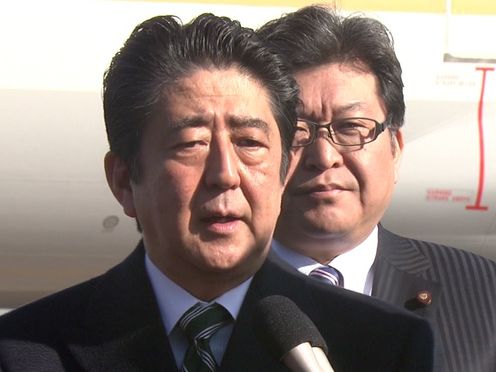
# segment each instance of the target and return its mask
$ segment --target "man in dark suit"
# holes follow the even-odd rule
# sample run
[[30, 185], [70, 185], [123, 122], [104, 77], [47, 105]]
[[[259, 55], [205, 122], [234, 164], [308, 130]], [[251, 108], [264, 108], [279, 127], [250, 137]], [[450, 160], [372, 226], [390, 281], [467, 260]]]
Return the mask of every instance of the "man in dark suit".
[[266, 259], [280, 207], [280, 200], [287, 169], [289, 148], [296, 119], [297, 88], [294, 80], [285, 72], [278, 56], [270, 54], [253, 31], [242, 27], [236, 22], [206, 14], [183, 26], [172, 16], [155, 17], [139, 25], [113, 60], [104, 78], [104, 111], [110, 150], [105, 159], [105, 169], [110, 188], [128, 216], [136, 218], [143, 238], [137, 249], [123, 262], [101, 276], [11, 312], [0, 319], [0, 369], [4, 371], [216, 371], [270, 371], [287, 370], [256, 340], [251, 310], [259, 300], [273, 294], [283, 295], [294, 301], [316, 324], [330, 349], [329, 358], [337, 371], [430, 371], [432, 362], [432, 335], [428, 323], [421, 318], [368, 297], [329, 287], [308, 278], [273, 257]]
[[293, 143], [293, 156], [296, 169], [288, 183], [283, 198], [282, 212], [275, 232], [274, 252], [305, 274], [312, 274], [320, 265], [331, 266], [347, 289], [377, 297], [415, 312], [427, 318], [433, 326], [437, 340], [436, 371], [463, 372], [488, 372], [496, 370], [496, 266], [494, 262], [473, 254], [431, 243], [408, 239], [395, 235], [381, 227], [379, 222], [389, 204], [396, 180], [403, 143], [401, 131], [405, 109], [400, 64], [396, 57], [388, 30], [379, 21], [361, 16], [342, 17], [326, 7], [310, 6], [268, 23], [258, 31], [272, 48], [287, 60], [300, 88], [301, 106], [299, 112], [298, 127]]

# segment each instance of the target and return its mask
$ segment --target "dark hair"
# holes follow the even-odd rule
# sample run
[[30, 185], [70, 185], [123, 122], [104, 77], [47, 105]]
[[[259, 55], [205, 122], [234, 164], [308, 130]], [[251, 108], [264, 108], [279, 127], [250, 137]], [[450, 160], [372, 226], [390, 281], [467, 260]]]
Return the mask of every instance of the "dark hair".
[[288, 62], [293, 73], [309, 68], [329, 63], [345, 63], [352, 64], [359, 68], [367, 67], [377, 78], [379, 82], [380, 93], [385, 104], [390, 128], [394, 131], [401, 127], [404, 122], [405, 108], [401, 66], [395, 54], [392, 36], [387, 28], [380, 21], [354, 14], [348, 17], [339, 16], [333, 9], [322, 6], [309, 6], [267, 23], [258, 30], [259, 35], [265, 40], [274, 52], [278, 53]]
[[298, 91], [296, 83], [280, 57], [271, 53], [252, 29], [242, 27], [239, 22], [209, 14], [202, 14], [184, 26], [176, 16], [158, 16], [145, 21], [136, 27], [124, 45], [114, 57], [104, 76], [103, 91], [103, 100], [105, 121], [110, 150], [124, 160], [130, 169], [130, 177], [137, 182], [140, 177], [139, 150], [143, 129], [153, 112], [165, 89], [175, 84], [178, 80], [199, 67], [223, 69], [236, 66], [244, 73], [260, 81], [269, 94], [273, 114], [281, 135], [282, 147], [281, 180], [285, 178], [288, 162], [288, 155], [296, 119], [296, 107], [298, 100]]

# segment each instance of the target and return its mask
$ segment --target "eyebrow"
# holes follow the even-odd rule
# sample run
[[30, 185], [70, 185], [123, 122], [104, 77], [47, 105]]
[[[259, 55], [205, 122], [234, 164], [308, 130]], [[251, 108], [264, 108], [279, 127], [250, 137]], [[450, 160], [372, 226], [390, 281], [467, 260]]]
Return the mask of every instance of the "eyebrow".
[[197, 116], [186, 117], [179, 120], [173, 120], [169, 121], [168, 125], [171, 130], [178, 130], [190, 127], [199, 127], [208, 125], [209, 121], [209, 118], [204, 116], [205, 115], [195, 115]]
[[357, 111], [364, 108], [366, 105], [362, 102], [358, 101], [357, 102], [353, 102], [337, 107], [334, 111], [334, 115], [332, 116], [340, 116], [351, 111]]
[[[341, 105], [335, 108], [332, 108], [333, 116], [333, 121], [335, 116], [336, 117], [342, 116], [350, 112], [357, 111], [363, 109], [367, 106], [364, 102], [356, 101], [357, 102], [346, 103], [348, 104]], [[299, 108], [299, 117], [305, 118], [305, 106], [302, 101]], [[324, 110], [324, 107], [321, 107], [321, 112], [327, 111], [327, 109]], [[312, 117], [308, 117], [308, 119], [312, 120]], [[313, 113], [309, 116], [314, 116]]]
[[[232, 115], [228, 120], [229, 126], [235, 129], [248, 128], [256, 128], [261, 129], [264, 133], [269, 134], [269, 127], [268, 123], [261, 119], [257, 118], [240, 116]], [[174, 121], [169, 121], [168, 125], [170, 130], [177, 131], [185, 128], [198, 127], [208, 126], [211, 121], [211, 117], [203, 115], [194, 115], [196, 116], [187, 117]]]
[[267, 134], [269, 133], [269, 127], [268, 123], [261, 119], [257, 118], [247, 117], [235, 116], [231, 116], [229, 122], [230, 126], [236, 129], [239, 128], [244, 128], [249, 127], [261, 129], [263, 131]]

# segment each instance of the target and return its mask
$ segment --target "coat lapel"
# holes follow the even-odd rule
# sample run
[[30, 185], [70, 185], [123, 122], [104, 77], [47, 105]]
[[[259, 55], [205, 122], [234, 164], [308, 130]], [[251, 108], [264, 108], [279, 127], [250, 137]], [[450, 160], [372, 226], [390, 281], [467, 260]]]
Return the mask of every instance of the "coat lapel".
[[[141, 244], [126, 260], [95, 281], [96, 288], [88, 306], [81, 310], [84, 318], [83, 325], [66, 331], [65, 338], [68, 344], [68, 350], [84, 370], [99, 372], [112, 370], [125, 371], [177, 371], [173, 355], [144, 265], [144, 250]], [[260, 370], [287, 371], [283, 364], [273, 359], [264, 346], [259, 344], [253, 331], [252, 314], [253, 307], [261, 298], [274, 294], [284, 295], [291, 298], [297, 303], [313, 304], [307, 295], [301, 280], [295, 279], [299, 275], [295, 270], [276, 259], [277, 263], [268, 258], [253, 279], [238, 316], [235, 327], [222, 362], [220, 371], [256, 371]], [[288, 269], [292, 274], [285, 274]]]
[[[288, 371], [285, 366], [270, 355], [265, 346], [259, 343], [253, 330], [254, 326], [252, 319], [253, 309], [257, 302], [267, 296], [276, 294], [288, 297], [298, 304], [307, 304], [311, 307], [313, 302], [304, 289], [303, 282], [296, 271], [282, 262], [271, 253], [268, 259], [254, 277], [239, 313], [235, 327], [221, 365], [221, 372], [234, 371]], [[287, 271], [292, 272], [289, 276]]]
[[[436, 313], [442, 289], [441, 284], [428, 278], [428, 273], [431, 269], [431, 262], [420, 250], [412, 240], [393, 234], [379, 225], [378, 250], [374, 270], [374, 279], [372, 295], [385, 301], [405, 308], [429, 320], [434, 330], [435, 343], [434, 358], [434, 370], [443, 370], [444, 360], [444, 353], [439, 338]], [[427, 303], [422, 301], [421, 296], [429, 296]]]
[[107, 371], [111, 370], [128, 371], [176, 371], [173, 355], [161, 319], [156, 301], [144, 267], [144, 249], [141, 243], [138, 248], [123, 262], [111, 270], [95, 283], [99, 283], [88, 306], [84, 311], [84, 319], [82, 328], [68, 330], [69, 350], [86, 371]]
[[374, 266], [374, 279], [372, 295], [388, 302], [405, 308], [425, 317], [431, 316], [436, 309], [441, 289], [439, 283], [427, 279], [425, 273], [431, 268], [431, 263], [410, 240], [393, 234], [379, 226], [379, 236], [377, 257]]

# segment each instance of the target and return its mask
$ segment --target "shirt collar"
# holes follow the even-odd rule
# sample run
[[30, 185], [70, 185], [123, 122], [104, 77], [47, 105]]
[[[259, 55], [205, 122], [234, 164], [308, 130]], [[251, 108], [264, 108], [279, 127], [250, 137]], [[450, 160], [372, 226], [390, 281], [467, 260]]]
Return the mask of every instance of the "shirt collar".
[[[162, 320], [164, 324], [168, 336], [182, 315], [192, 306], [198, 302], [205, 302], [196, 298], [184, 289], [171, 280], [156, 267], [147, 254], [145, 256], [145, 265], [148, 276], [151, 282], [154, 293], [157, 300]], [[234, 319], [236, 319], [240, 310], [242, 303], [250, 285], [252, 278], [252, 277], [210, 302], [217, 302], [226, 308]]]
[[[378, 237], [378, 230], [376, 226], [370, 235], [361, 243], [356, 247], [340, 255], [333, 259], [330, 265], [340, 271], [344, 279], [344, 288], [357, 292], [367, 294], [371, 294], [373, 275], [373, 265], [377, 251]], [[272, 245], [272, 250], [281, 258], [307, 276], [314, 268], [322, 265], [313, 259], [296, 252], [284, 246], [277, 241], [273, 240]]]

